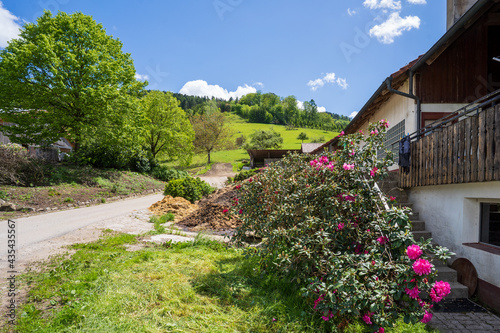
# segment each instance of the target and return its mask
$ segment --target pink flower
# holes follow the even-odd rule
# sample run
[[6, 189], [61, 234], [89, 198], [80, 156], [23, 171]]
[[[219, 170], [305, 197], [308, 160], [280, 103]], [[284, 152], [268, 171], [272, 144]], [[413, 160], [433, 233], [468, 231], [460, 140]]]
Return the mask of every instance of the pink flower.
[[385, 332], [384, 328], [380, 327], [378, 331], [378, 333], [385, 333]]
[[370, 132], [371, 135], [375, 135], [379, 134], [378, 130], [376, 129]]
[[432, 301], [436, 302], [436, 303], [440, 301], [450, 293], [451, 291], [449, 283], [441, 281], [437, 282], [436, 281], [430, 293], [430, 298], [431, 296]]
[[354, 156], [355, 154], [355, 150], [352, 150], [351, 153], [349, 153], [350, 156]]
[[412, 245], [407, 247], [407, 254], [409, 258], [409, 259], [414, 260], [418, 259], [422, 254], [423, 253], [419, 246], [417, 245]]
[[313, 309], [316, 309], [317, 305], [323, 300], [323, 296], [325, 295], [321, 295], [318, 299], [314, 301], [314, 305]]
[[433, 314], [427, 311], [425, 311], [425, 314], [422, 320], [421, 321], [422, 323], [426, 323], [430, 322], [430, 319], [431, 321], [433, 315], [431, 315]]
[[337, 231], [338, 229], [339, 231], [343, 229], [344, 227], [344, 223], [339, 223], [337, 227]]
[[375, 167], [370, 171], [370, 174], [372, 177], [377, 173], [378, 169], [379, 168]]
[[338, 135], [341, 136], [345, 135], [344, 131], [340, 131], [342, 132]]
[[236, 185], [235, 187], [236, 189], [240, 189], [241, 187], [241, 185]]
[[371, 317], [373, 313], [369, 313], [365, 314], [362, 318], [362, 319], [366, 324], [371, 325], [372, 325], [371, 318]]
[[390, 195], [390, 199], [389, 197], [390, 201], [394, 201], [397, 199], [395, 197], [391, 196]]
[[223, 212], [224, 214], [228, 212], [229, 210], [228, 209], [224, 209]]
[[409, 295], [409, 297], [413, 299], [417, 299], [420, 292], [417, 286], [416, 286], [412, 289], [405, 288], [405, 292]]
[[310, 165], [313, 166], [315, 166], [318, 162], [316, 159], [311, 161], [310, 160]]
[[276, 318], [272, 318], [272, 321], [275, 322], [278, 320]]
[[364, 132], [361, 130], [358, 132], [363, 135], [364, 135]]
[[239, 214], [243, 214], [243, 210], [241, 208], [239, 211]]
[[389, 126], [389, 122], [383, 119], [380, 121], [380, 123], [383, 127], [388, 128]]
[[386, 236], [382, 236], [378, 238], [377, 241], [382, 245], [388, 242], [388, 238]]
[[251, 177], [249, 180], [248, 178], [248, 182], [252, 182], [253, 180]]
[[345, 164], [343, 166], [344, 170], [350, 170], [354, 169], [354, 164], [343, 163]]
[[334, 167], [334, 162], [330, 162], [328, 166], [326, 167], [330, 170], [333, 171]]
[[417, 259], [413, 265], [413, 268], [416, 274], [420, 276], [425, 275], [427, 275], [431, 273], [432, 264], [428, 261], [424, 259]]

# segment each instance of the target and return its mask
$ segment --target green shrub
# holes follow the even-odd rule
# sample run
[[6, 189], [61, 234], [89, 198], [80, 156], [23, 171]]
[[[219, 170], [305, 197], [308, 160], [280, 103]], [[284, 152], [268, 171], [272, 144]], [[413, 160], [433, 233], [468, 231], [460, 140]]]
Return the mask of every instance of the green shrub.
[[167, 183], [164, 191], [164, 195], [169, 195], [173, 197], [182, 197], [189, 201], [193, 203], [199, 200], [203, 197], [213, 192], [214, 190], [209, 184], [198, 178], [188, 177], [186, 178], [173, 180]]
[[[281, 277], [296, 282], [311, 305], [311, 310], [328, 322], [354, 322], [361, 319], [371, 325], [369, 331], [383, 331], [381, 327], [392, 327], [400, 316], [407, 322], [414, 323], [421, 319], [430, 320], [431, 305], [449, 292], [449, 285], [443, 282], [435, 283], [436, 272], [428, 260], [431, 254], [444, 261], [450, 254], [447, 249], [432, 246], [429, 240], [417, 243], [413, 238], [407, 208], [386, 207], [388, 200], [375, 189], [375, 183], [387, 174], [387, 167], [393, 164], [390, 154], [383, 160], [376, 159], [377, 150], [383, 148], [383, 134], [388, 123], [381, 122], [370, 126], [371, 135], [365, 137], [360, 133], [338, 138], [342, 150], [320, 156], [302, 155], [296, 154], [287, 156], [278, 164], [273, 164], [238, 187], [241, 191], [232, 212], [240, 217], [242, 223], [232, 239], [238, 245], [244, 244], [249, 232], [263, 239], [260, 248], [247, 249], [247, 254], [258, 256], [264, 272], [278, 273]], [[423, 300], [419, 297], [423, 294], [429, 294], [431, 299]]]
[[178, 179], [182, 179], [190, 176], [189, 175], [188, 173], [184, 171], [166, 167], [164, 166], [158, 166], [154, 168], [153, 168], [151, 172], [151, 175], [155, 178], [165, 182], [168, 182], [172, 180]]
[[248, 170], [244, 170], [238, 173], [234, 178], [234, 180], [235, 182], [242, 181], [251, 177], [260, 172], [260, 169], [258, 168], [253, 168], [255, 169]]

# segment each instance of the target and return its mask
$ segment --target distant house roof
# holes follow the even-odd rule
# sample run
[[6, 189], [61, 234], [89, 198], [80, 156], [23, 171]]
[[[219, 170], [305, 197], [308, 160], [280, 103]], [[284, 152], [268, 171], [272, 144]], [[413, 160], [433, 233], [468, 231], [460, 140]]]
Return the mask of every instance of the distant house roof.
[[247, 151], [251, 157], [252, 157], [257, 160], [262, 161], [265, 159], [270, 158], [281, 158], [291, 151], [291, 153], [295, 152], [299, 152], [301, 151], [297, 149], [279, 150], [253, 150], [249, 149]]
[[320, 143], [302, 143], [301, 148], [301, 152], [304, 153], [310, 153], [314, 151], [316, 149], [322, 146], [324, 144]]

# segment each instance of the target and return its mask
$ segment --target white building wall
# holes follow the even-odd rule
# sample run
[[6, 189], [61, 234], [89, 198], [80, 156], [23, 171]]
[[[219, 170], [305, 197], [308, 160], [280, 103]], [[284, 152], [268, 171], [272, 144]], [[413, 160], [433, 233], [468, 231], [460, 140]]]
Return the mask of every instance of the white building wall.
[[500, 202], [500, 182], [485, 182], [483, 183], [476, 183], [428, 186], [412, 188], [409, 195], [409, 199], [414, 205], [414, 210], [420, 214], [420, 219], [425, 221], [427, 230], [432, 232], [432, 238], [439, 244], [448, 248], [456, 254], [455, 258], [466, 258], [472, 262], [478, 273], [479, 278], [500, 288], [500, 256], [481, 250], [462, 245], [464, 243], [478, 243], [480, 238], [480, 202]]
[[[368, 121], [368, 122], [363, 125], [361, 129], [366, 133], [368, 128], [369, 123], [377, 122], [383, 119], [389, 121], [389, 128], [405, 119], [405, 133], [411, 133], [417, 130], [416, 123], [416, 107], [415, 100], [399, 95], [393, 94], [386, 103], [383, 104]], [[408, 93], [409, 85], [407, 80], [398, 90], [405, 93]]]

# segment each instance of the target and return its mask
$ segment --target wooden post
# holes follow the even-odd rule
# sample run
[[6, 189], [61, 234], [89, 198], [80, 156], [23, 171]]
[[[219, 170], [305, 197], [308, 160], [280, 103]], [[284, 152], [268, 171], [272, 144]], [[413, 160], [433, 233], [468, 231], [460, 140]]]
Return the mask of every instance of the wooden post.
[[464, 131], [465, 139], [464, 165], [464, 182], [467, 182], [466, 183], [470, 182], [471, 177], [470, 172], [471, 174], [471, 119], [469, 116], [465, 121], [465, 127]]
[[494, 180], [500, 180], [500, 105], [495, 107], [495, 135], [494, 133], [495, 141], [495, 149], [494, 168]]
[[486, 151], [485, 147], [486, 127], [485, 120], [486, 122], [486, 116], [485, 112], [480, 112], [478, 122], [479, 122], [478, 145], [478, 176], [477, 181], [481, 182], [485, 180], [485, 163]]
[[494, 142], [494, 121], [495, 117], [494, 112], [494, 108], [489, 108], [491, 109], [486, 110], [486, 148], [485, 171], [485, 181], [489, 181], [493, 180], [494, 154], [493, 150]]
[[478, 144], [479, 130], [478, 115], [471, 117], [471, 167], [470, 182], [476, 182], [478, 178]]

